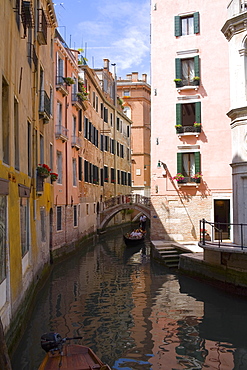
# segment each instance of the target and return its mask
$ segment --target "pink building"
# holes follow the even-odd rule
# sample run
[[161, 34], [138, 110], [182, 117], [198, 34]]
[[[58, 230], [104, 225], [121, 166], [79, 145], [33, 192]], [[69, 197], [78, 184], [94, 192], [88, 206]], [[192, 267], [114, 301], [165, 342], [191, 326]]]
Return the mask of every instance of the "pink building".
[[[151, 49], [152, 81], [151, 146], [151, 196], [153, 208], [151, 219], [152, 224], [151, 231], [153, 240], [175, 240], [179, 242], [199, 240], [199, 220], [205, 217], [206, 221], [227, 223], [231, 221], [231, 196], [232, 192], [231, 179], [231, 144], [230, 121], [226, 114], [229, 108], [229, 82], [228, 49], [227, 42], [221, 32], [221, 28], [227, 16], [225, 1], [210, 2], [190, 0], [184, 1], [167, 0], [169, 1], [152, 1], [151, 17], [152, 35]], [[227, 226], [221, 225], [224, 239], [231, 239], [231, 231]], [[218, 235], [209, 235], [216, 240]]]
[[57, 32], [54, 45], [55, 59], [56, 92], [54, 99], [54, 130], [55, 134], [54, 157], [54, 165], [52, 166], [56, 171], [58, 175], [57, 180], [53, 182], [54, 192], [54, 225], [52, 246], [54, 250], [63, 246], [79, 240], [80, 236], [79, 213], [79, 205], [80, 197], [79, 190], [78, 173], [79, 151], [81, 147], [79, 139], [79, 122], [81, 119], [81, 113], [83, 109], [83, 105], [78, 96], [78, 51], [74, 51], [68, 48]]
[[131, 128], [131, 149], [132, 171], [131, 175], [132, 181], [132, 193], [141, 194], [145, 196], [150, 196], [150, 139], [151, 129], [150, 125], [151, 113], [151, 97], [150, 99], [151, 88], [147, 81], [147, 75], [143, 74], [141, 80], [138, 76], [138, 72], [133, 72], [127, 75], [125, 79], [120, 78], [117, 82], [117, 92], [119, 96], [123, 101], [124, 111], [128, 118], [133, 121]]

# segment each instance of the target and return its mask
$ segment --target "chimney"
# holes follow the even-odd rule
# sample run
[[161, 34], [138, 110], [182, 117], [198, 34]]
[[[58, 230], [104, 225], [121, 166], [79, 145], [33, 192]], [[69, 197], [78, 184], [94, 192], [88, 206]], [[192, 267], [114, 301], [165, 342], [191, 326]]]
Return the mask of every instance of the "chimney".
[[109, 70], [109, 59], [103, 59], [104, 63], [104, 70], [105, 68], [108, 72]]
[[138, 81], [138, 72], [132, 72], [132, 81]]
[[131, 80], [132, 79], [132, 75], [131, 74], [127, 74], [126, 77], [127, 80]]
[[145, 82], [147, 82], [147, 74], [142, 74], [142, 80]]

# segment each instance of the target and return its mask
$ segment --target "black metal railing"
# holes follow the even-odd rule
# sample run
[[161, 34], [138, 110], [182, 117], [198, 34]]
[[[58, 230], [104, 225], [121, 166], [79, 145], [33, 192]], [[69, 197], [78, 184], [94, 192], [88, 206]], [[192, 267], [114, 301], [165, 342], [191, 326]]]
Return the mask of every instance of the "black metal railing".
[[50, 99], [48, 95], [45, 90], [40, 90], [40, 100], [39, 113], [46, 114], [48, 118], [51, 114], [51, 106]]
[[57, 139], [68, 140], [68, 134], [69, 130], [65, 127], [61, 125], [55, 125], [55, 136]]
[[39, 39], [39, 43], [42, 45], [47, 45], [47, 30], [48, 26], [44, 10], [43, 9], [39, 9], [39, 22], [38, 27]]
[[198, 127], [192, 126], [179, 126], [181, 127], [176, 127], [176, 132], [177, 134], [186, 133], [200, 133], [201, 131], [201, 126], [196, 126]]
[[[204, 245], [217, 244], [219, 248], [224, 245], [225, 248], [226, 242], [222, 241], [230, 238], [230, 231], [232, 227], [234, 230], [234, 234], [235, 238], [234, 243], [229, 244], [232, 247], [237, 247], [242, 249], [247, 248], [247, 224], [241, 223], [226, 223], [218, 222], [216, 223], [207, 221], [203, 218], [200, 222], [200, 242]], [[211, 228], [210, 229], [210, 233], [208, 232], [207, 227]]]

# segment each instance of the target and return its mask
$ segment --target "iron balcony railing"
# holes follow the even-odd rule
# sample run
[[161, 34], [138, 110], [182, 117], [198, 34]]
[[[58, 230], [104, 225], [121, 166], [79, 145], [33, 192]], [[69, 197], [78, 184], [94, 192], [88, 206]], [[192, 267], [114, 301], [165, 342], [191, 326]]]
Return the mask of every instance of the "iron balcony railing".
[[47, 45], [47, 30], [48, 26], [44, 10], [43, 9], [39, 9], [39, 16], [38, 33], [38, 40], [41, 45]]
[[64, 78], [63, 76], [56, 76], [56, 85], [65, 85]]
[[55, 125], [55, 135], [56, 139], [60, 139], [64, 141], [67, 141], [68, 139], [68, 134], [69, 130], [63, 126], [61, 125]]
[[[225, 223], [219, 222], [215, 223], [207, 221], [203, 218], [200, 222], [200, 242], [204, 245], [216, 245], [219, 247], [228, 246], [241, 248], [242, 250], [247, 247], [247, 224], [243, 223]], [[235, 238], [234, 243], [229, 244], [224, 241], [224, 239], [229, 239], [231, 227], [234, 229], [234, 234]], [[206, 230], [210, 227], [210, 231]]]
[[73, 147], [80, 148], [81, 146], [81, 140], [78, 136], [74, 135], [72, 135], [71, 140], [71, 146]]
[[179, 127], [176, 127], [176, 132], [177, 134], [190, 133], [200, 133], [201, 131], [201, 126], [196, 127], [194, 126], [183, 126]]
[[49, 118], [51, 114], [51, 102], [49, 97], [45, 90], [40, 90], [40, 102], [39, 111], [40, 115], [46, 115], [47, 118]]

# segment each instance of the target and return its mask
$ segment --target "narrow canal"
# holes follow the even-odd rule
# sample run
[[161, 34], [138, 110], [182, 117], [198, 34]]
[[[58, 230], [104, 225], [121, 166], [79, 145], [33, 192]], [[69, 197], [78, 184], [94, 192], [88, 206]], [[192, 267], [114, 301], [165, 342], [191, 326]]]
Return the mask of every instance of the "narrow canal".
[[140, 250], [132, 248], [126, 249], [120, 229], [113, 233], [107, 234], [61, 263], [54, 266], [51, 276], [37, 298], [36, 305], [19, 346], [11, 359], [13, 370], [33, 370], [37, 369], [45, 354], [40, 345], [40, 338], [43, 333], [53, 331], [59, 332], [63, 337], [82, 336], [81, 343], [92, 348], [100, 358], [114, 369], [128, 370], [133, 369], [152, 370], [207, 369], [247, 369], [247, 299], [237, 298], [192, 279], [188, 278], [157, 264], [150, 259], [148, 243], [146, 247], [146, 255]]

